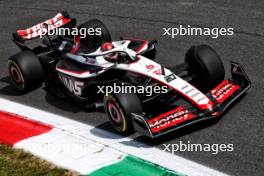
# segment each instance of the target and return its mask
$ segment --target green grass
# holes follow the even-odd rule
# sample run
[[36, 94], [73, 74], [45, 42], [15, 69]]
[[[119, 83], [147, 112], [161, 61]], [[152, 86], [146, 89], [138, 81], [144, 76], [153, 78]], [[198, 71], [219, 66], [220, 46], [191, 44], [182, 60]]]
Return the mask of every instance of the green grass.
[[11, 148], [4, 145], [0, 145], [0, 176], [76, 176], [77, 174], [64, 169], [58, 168], [52, 164], [46, 161], [36, 157], [28, 153], [23, 151], [23, 150]]

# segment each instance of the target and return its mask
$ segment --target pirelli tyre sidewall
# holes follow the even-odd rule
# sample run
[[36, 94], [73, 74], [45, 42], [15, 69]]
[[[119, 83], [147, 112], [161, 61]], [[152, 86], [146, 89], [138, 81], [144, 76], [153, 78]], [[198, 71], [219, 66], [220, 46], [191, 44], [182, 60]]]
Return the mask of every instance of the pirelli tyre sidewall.
[[104, 104], [105, 110], [108, 116], [109, 120], [113, 126], [115, 130], [122, 134], [126, 135], [130, 134], [134, 132], [134, 130], [132, 122], [132, 114], [130, 113], [142, 114], [143, 112], [142, 104], [139, 98], [136, 94], [124, 94], [121, 93], [117, 94], [109, 94], [105, 95], [104, 100]]
[[44, 75], [42, 66], [38, 58], [32, 51], [27, 50], [19, 53], [13, 56], [8, 59], [8, 69], [12, 84], [20, 91], [23, 92], [27, 92], [36, 88], [42, 85]]

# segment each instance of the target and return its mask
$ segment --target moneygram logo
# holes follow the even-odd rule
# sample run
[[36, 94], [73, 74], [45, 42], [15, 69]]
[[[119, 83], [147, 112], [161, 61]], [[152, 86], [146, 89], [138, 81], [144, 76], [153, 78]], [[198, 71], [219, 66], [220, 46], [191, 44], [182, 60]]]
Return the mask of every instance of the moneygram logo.
[[172, 122], [170, 123], [174, 123], [174, 121], [180, 121], [188, 119], [189, 113], [188, 115], [188, 111], [184, 109], [169, 115], [164, 118], [157, 120], [154, 122], [149, 124], [150, 128], [155, 128], [153, 127], [159, 128], [165, 126], [167, 126], [170, 121]]

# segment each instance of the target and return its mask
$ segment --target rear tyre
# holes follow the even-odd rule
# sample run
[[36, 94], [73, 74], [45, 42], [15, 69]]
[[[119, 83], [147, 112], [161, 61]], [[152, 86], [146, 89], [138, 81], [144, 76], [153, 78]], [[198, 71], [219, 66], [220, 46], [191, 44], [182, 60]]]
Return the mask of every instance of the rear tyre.
[[27, 50], [19, 53], [15, 55], [8, 59], [8, 65], [9, 73], [11, 80], [13, 84], [19, 91], [26, 92], [34, 89], [41, 86], [43, 82], [44, 74], [42, 66], [38, 58], [32, 51]]
[[[106, 26], [105, 27], [104, 23], [99, 20], [95, 19], [91, 20], [90, 20], [78, 26], [78, 29], [84, 28], [88, 30], [89, 29], [93, 28], [93, 31], [94, 29], [96, 35], [88, 35], [84, 38], [81, 38], [81, 49], [83, 50], [87, 50], [87, 52], [92, 52], [94, 51], [105, 42], [110, 42], [112, 41], [110, 33]], [[99, 36], [98, 33], [101, 33]], [[100, 31], [102, 32], [99, 32]]]
[[206, 90], [209, 90], [213, 88], [224, 80], [225, 74], [225, 70], [222, 61], [219, 56], [214, 49], [207, 45], [200, 45], [196, 46], [192, 46], [187, 52], [185, 57], [185, 61], [188, 65], [188, 69], [187, 70], [189, 74], [194, 75], [195, 75], [194, 80], [195, 83], [202, 88]]
[[110, 93], [110, 94], [106, 95], [104, 99], [104, 107], [109, 119], [115, 130], [119, 132], [121, 134], [126, 135], [130, 134], [134, 132], [134, 130], [132, 122], [132, 115], [131, 113], [141, 114], [143, 113], [143, 109], [142, 104], [139, 98], [136, 94], [129, 93], [125, 94], [120, 93], [116, 94]]

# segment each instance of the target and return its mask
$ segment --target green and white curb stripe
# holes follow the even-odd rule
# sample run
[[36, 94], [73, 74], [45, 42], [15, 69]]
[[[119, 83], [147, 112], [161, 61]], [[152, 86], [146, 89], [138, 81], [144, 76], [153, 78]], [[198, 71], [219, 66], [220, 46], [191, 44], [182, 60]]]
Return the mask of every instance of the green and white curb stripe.
[[154, 164], [141, 159], [134, 156], [128, 155], [98, 143], [55, 128], [49, 132], [44, 134], [26, 139], [15, 144], [14, 147], [26, 150], [36, 155], [46, 159], [53, 162], [53, 163], [62, 167], [77, 171], [82, 174], [86, 175], [103, 176], [113, 176], [118, 174], [123, 176], [142, 175], [150, 176], [155, 175], [157, 176], [161, 175], [172, 176], [179, 176], [181, 175], [160, 166]]
[[[179, 174], [191, 176], [226, 176], [226, 174], [207, 167], [176, 155], [172, 155], [159, 149], [147, 145], [126, 137], [121, 137], [117, 135], [89, 125], [60, 116], [4, 99], [0, 98], [1, 109], [5, 111], [14, 113], [29, 119], [41, 122], [53, 126], [53, 129], [46, 133], [23, 140], [15, 144], [14, 147], [21, 148], [26, 150], [61, 167], [76, 171], [83, 175], [95, 175], [99, 173], [109, 174], [110, 172], [114, 172], [116, 167], [124, 172], [119, 172], [115, 174], [119, 176], [134, 175], [130, 172], [131, 168], [135, 172], [142, 173], [138, 175], [153, 175], [153, 172], [162, 173], [169, 175], [179, 175]], [[130, 162], [130, 167], [124, 167], [129, 163]]]
[[125, 157], [120, 161], [111, 165], [106, 166], [89, 174], [89, 176], [137, 176], [141, 175], [148, 176], [184, 176], [183, 174], [177, 173], [156, 165], [133, 156], [129, 155]]

